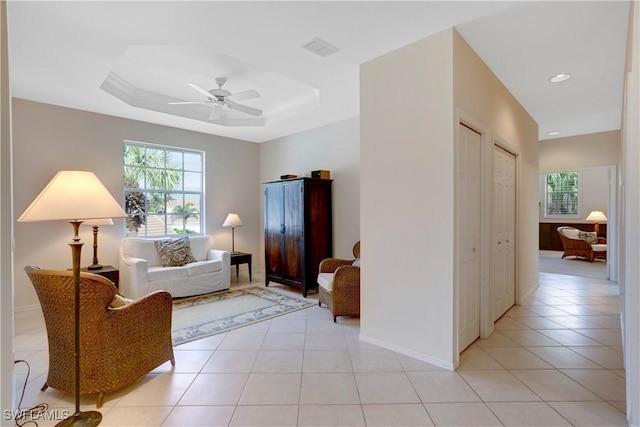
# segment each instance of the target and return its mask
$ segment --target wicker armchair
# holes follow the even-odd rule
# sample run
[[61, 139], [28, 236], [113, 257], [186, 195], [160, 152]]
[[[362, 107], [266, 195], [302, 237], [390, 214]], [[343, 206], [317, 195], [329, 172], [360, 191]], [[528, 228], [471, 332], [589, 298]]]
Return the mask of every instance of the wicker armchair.
[[[172, 298], [168, 292], [159, 291], [118, 307], [111, 306], [118, 291], [111, 281], [101, 276], [89, 273], [80, 274], [80, 360], [81, 364], [80, 395], [98, 395], [96, 407], [101, 408], [105, 394], [125, 387], [168, 360], [175, 365], [171, 336]], [[42, 308], [48, 337], [49, 357], [49, 368], [46, 381], [41, 390], [45, 390], [50, 386], [66, 393], [75, 394], [74, 322], [74, 293], [73, 276], [71, 271], [44, 270], [34, 266], [27, 266], [25, 271], [33, 283]]]
[[[360, 316], [360, 269], [359, 265], [360, 253], [360, 241], [353, 246], [353, 254], [356, 259], [348, 260], [333, 258], [324, 259], [320, 264], [319, 269], [318, 281], [319, 289], [319, 307], [323, 303], [332, 311], [334, 323], [336, 320], [337, 316]], [[356, 260], [358, 265], [353, 265]]]
[[564, 248], [563, 259], [568, 256], [573, 256], [586, 259], [592, 262], [596, 259], [606, 259], [607, 253], [607, 242], [605, 238], [597, 237], [597, 243], [593, 244], [586, 241], [579, 236], [580, 230], [574, 228], [572, 227], [562, 226], [557, 228], [559, 234]]

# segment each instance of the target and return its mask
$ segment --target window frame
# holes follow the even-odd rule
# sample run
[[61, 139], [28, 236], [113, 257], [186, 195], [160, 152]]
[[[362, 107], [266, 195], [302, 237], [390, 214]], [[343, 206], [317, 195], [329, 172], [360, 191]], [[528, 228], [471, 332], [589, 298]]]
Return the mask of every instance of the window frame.
[[[205, 223], [205, 152], [201, 150], [129, 140], [123, 140], [122, 160], [123, 186], [123, 206], [128, 215], [126, 219], [127, 235], [146, 238], [196, 236], [206, 234]], [[161, 164], [128, 164], [126, 156], [128, 147], [136, 147], [142, 151], [142, 158], [147, 158], [149, 153], [155, 154]], [[148, 230], [150, 217], [160, 217], [164, 226], [163, 234]], [[140, 169], [135, 172], [136, 187], [128, 186], [127, 177], [132, 169]], [[196, 227], [190, 228], [189, 217], [197, 217]], [[162, 183], [150, 184], [148, 178], [153, 176]], [[183, 207], [183, 212], [175, 212], [176, 207]], [[171, 163], [179, 155], [179, 164]], [[186, 210], [186, 216], [184, 209], [190, 205], [194, 208]], [[140, 208], [136, 208], [136, 202], [138, 206], [145, 205]], [[131, 213], [137, 210], [143, 213]], [[155, 200], [156, 208], [152, 207]], [[181, 215], [182, 219], [175, 220]], [[175, 184], [170, 183], [177, 180]], [[191, 189], [189, 183], [193, 184]]]
[[[571, 219], [580, 218], [580, 171], [564, 171], [560, 172], [544, 173], [544, 217], [547, 218], [564, 218]], [[549, 213], [549, 203], [550, 195], [554, 193], [574, 194], [575, 200], [575, 212], [567, 213]], [[575, 190], [568, 191], [568, 190], [553, 192], [549, 192], [549, 175], [560, 175], [562, 174], [575, 174]]]

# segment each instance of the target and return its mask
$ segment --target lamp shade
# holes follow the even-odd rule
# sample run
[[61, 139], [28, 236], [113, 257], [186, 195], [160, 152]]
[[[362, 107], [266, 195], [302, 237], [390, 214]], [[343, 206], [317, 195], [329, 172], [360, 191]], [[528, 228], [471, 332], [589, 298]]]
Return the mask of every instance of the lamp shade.
[[607, 221], [607, 219], [605, 215], [602, 211], [597, 210], [593, 210], [587, 217], [586, 220], [589, 221], [602, 222]]
[[224, 222], [222, 225], [224, 227], [234, 227], [243, 226], [243, 224], [238, 214], [234, 213], [229, 213]]
[[21, 222], [31, 222], [57, 220], [79, 220], [85, 218], [92, 218], [97, 219], [126, 217], [126, 213], [92, 171], [59, 171], [17, 220]]
[[99, 218], [97, 219], [87, 219], [83, 221], [82, 225], [85, 226], [109, 226], [114, 224], [112, 219], [110, 218]]

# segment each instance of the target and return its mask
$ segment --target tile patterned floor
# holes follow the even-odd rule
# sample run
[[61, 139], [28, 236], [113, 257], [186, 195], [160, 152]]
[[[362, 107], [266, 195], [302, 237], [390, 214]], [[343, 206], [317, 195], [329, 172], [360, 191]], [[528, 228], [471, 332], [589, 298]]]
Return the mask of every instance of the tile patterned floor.
[[[126, 390], [106, 396], [102, 426], [499, 426], [590, 426], [625, 425], [625, 375], [622, 359], [617, 284], [608, 281], [540, 272], [540, 288], [521, 305], [513, 307], [495, 326], [494, 334], [473, 344], [461, 356], [459, 371], [450, 372], [358, 340], [359, 319], [342, 318], [334, 325], [328, 309], [315, 307], [177, 347], [175, 369], [166, 363]], [[39, 392], [47, 369], [46, 335], [40, 313], [33, 311], [16, 313], [16, 357], [26, 359], [32, 367], [22, 407], [27, 408], [42, 402], [48, 403], [51, 410], [73, 410], [73, 398], [51, 389]], [[18, 397], [22, 390], [26, 368], [21, 363], [17, 367]], [[83, 399], [83, 408], [92, 409], [95, 399]], [[55, 425], [41, 420], [40, 426]]]

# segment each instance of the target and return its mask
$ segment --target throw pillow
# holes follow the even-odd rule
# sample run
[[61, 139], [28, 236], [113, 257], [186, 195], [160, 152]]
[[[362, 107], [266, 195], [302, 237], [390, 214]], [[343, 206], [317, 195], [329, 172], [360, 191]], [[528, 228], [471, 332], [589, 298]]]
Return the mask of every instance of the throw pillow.
[[354, 266], [360, 267], [361, 260], [360, 257], [359, 257], [355, 259], [352, 264]]
[[160, 256], [161, 263], [163, 267], [174, 266], [180, 266], [197, 261], [192, 254], [190, 244], [188, 237], [169, 240], [164, 240], [156, 241], [155, 244], [157, 250]]
[[597, 244], [597, 234], [594, 232], [579, 231], [579, 237], [587, 242], [587, 243], [592, 244]]

